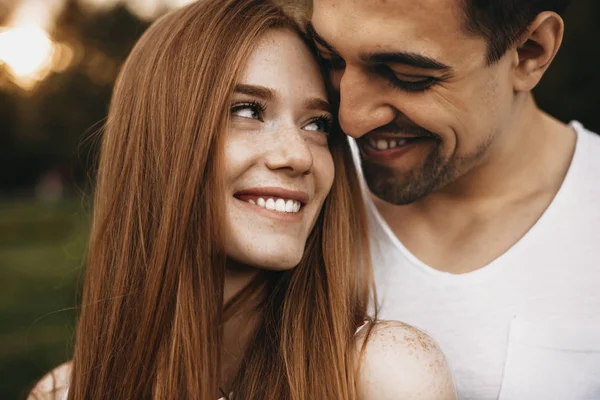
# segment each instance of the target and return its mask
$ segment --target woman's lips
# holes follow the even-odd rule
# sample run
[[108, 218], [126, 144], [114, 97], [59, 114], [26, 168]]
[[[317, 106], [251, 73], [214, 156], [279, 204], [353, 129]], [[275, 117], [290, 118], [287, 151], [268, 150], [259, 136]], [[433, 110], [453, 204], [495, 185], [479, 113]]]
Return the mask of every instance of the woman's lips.
[[284, 199], [257, 197], [255, 201], [253, 197], [243, 196], [234, 196], [234, 201], [238, 202], [245, 209], [249, 212], [254, 212], [262, 216], [277, 220], [289, 222], [298, 222], [302, 220], [304, 207], [300, 205], [301, 203], [292, 200], [284, 201]]
[[286, 189], [278, 187], [257, 187], [241, 190], [235, 193], [233, 197], [249, 206], [253, 210], [263, 215], [273, 218], [281, 219], [289, 221], [296, 221], [301, 219], [301, 214], [304, 207], [309, 200], [309, 195], [305, 192]]
[[268, 198], [274, 198], [281, 199], [298, 201], [304, 205], [309, 202], [309, 194], [303, 191], [293, 190], [278, 187], [256, 187], [252, 188], [249, 188], [238, 191], [233, 195], [237, 197], [246, 196], [250, 196]]

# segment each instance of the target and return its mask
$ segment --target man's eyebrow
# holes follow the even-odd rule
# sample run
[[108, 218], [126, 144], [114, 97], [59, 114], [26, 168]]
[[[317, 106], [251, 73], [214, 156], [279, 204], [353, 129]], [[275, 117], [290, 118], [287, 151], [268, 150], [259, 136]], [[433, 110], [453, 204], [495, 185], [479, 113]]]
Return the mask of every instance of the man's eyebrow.
[[326, 49], [331, 52], [336, 53], [338, 53], [337, 52], [333, 46], [332, 46], [316, 32], [313, 25], [309, 22], [306, 27], [307, 34], [312, 40]]
[[403, 64], [417, 68], [437, 70], [446, 72], [450, 72], [452, 68], [432, 58], [427, 57], [417, 53], [405, 52], [387, 52], [385, 53], [374, 53], [361, 56], [362, 61], [369, 64]]
[[[424, 56], [420, 54], [411, 52], [386, 52], [384, 53], [373, 53], [360, 57], [364, 62], [370, 64], [403, 64], [419, 68], [436, 70], [444, 72], [451, 72], [453, 68], [432, 58]], [[315, 42], [329, 51], [337, 54], [335, 48], [331, 45], [315, 31], [314, 26], [309, 22], [306, 27], [308, 36]]]
[[268, 88], [262, 86], [242, 84], [238, 84], [235, 88], [234, 92], [260, 98], [267, 101], [273, 100], [275, 97], [275, 92]]

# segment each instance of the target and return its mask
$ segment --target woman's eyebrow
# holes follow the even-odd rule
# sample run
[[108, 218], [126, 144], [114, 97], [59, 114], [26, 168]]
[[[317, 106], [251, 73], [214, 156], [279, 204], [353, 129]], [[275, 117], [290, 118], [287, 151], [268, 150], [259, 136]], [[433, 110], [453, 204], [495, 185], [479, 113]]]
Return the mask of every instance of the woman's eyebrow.
[[[272, 101], [277, 97], [275, 91], [266, 87], [257, 85], [239, 84], [235, 88], [234, 93], [244, 94], [250, 96], [259, 98], [266, 101]], [[305, 101], [303, 105], [304, 109], [311, 110], [323, 111], [331, 113], [332, 112], [332, 108], [329, 102], [319, 97], [314, 97]]]
[[306, 110], [310, 110], [323, 111], [330, 113], [332, 112], [332, 108], [330, 103], [328, 101], [324, 100], [321, 98], [313, 98], [309, 99], [305, 102], [304, 107]]
[[238, 84], [235, 88], [234, 92], [260, 98], [266, 101], [272, 101], [276, 96], [273, 90], [263, 86], [242, 84]]

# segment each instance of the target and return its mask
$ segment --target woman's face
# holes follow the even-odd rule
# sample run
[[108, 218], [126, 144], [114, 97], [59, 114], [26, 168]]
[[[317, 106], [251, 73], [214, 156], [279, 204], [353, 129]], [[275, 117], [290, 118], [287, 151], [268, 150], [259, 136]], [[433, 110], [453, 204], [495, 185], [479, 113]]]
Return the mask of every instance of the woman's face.
[[251, 56], [233, 95], [230, 116], [230, 127], [225, 140], [225, 174], [227, 182], [227, 223], [226, 250], [229, 258], [240, 263], [262, 268], [282, 270], [295, 267], [302, 257], [307, 240], [334, 180], [334, 164], [328, 148], [328, 138], [331, 116], [324, 82], [315, 59], [298, 35], [288, 30], [272, 30], [266, 33]]

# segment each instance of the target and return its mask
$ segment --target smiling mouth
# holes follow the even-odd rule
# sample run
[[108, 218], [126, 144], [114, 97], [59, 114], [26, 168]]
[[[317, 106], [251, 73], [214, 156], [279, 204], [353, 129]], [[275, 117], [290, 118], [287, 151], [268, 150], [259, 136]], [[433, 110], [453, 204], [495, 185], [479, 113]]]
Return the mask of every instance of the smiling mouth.
[[304, 207], [308, 203], [310, 198], [307, 192], [302, 191], [285, 189], [285, 188], [274, 186], [272, 187], [260, 187], [248, 188], [238, 191], [234, 194], [234, 198], [249, 204], [250, 207], [255, 208], [257, 212], [267, 215], [283, 217], [286, 219], [290, 218], [295, 219], [299, 218]]
[[385, 151], [405, 147], [411, 144], [419, 142], [425, 140], [429, 139], [433, 139], [431, 137], [419, 136], [420, 137], [400, 138], [382, 138], [376, 139], [371, 137], [367, 137], [363, 140], [363, 144], [374, 150], [379, 151]]
[[297, 200], [274, 197], [250, 195], [235, 195], [234, 197], [240, 200], [264, 209], [275, 212], [287, 214], [296, 214], [300, 212], [303, 207], [303, 203]]

